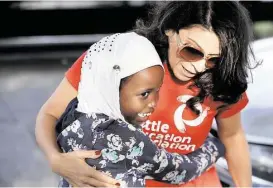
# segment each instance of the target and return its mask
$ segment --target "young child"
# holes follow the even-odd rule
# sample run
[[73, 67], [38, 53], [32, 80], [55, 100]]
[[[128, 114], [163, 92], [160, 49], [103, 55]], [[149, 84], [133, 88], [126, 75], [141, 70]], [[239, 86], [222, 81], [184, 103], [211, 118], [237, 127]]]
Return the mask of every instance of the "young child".
[[[57, 140], [59, 145], [64, 152], [69, 152], [80, 149], [89, 150], [101, 150], [102, 156], [98, 159], [86, 159], [87, 163], [108, 174], [122, 182], [122, 187], [141, 187], [146, 185], [144, 179], [149, 176], [157, 180], [175, 184], [181, 184], [189, 181], [199, 176], [211, 166], [220, 157], [224, 155], [224, 147], [221, 142], [214, 138], [208, 138], [201, 148], [187, 155], [180, 155], [176, 153], [170, 153], [161, 148], [159, 148], [151, 141], [149, 137], [142, 132], [140, 125], [146, 121], [156, 108], [158, 97], [158, 92], [162, 84], [164, 75], [164, 69], [161, 61], [152, 43], [146, 38], [131, 32], [132, 33], [117, 34], [106, 37], [91, 46], [85, 57], [81, 71], [81, 80], [79, 86], [77, 99], [72, 101], [61, 119], [57, 128], [61, 126]], [[69, 186], [68, 182], [62, 180], [62, 187]]]

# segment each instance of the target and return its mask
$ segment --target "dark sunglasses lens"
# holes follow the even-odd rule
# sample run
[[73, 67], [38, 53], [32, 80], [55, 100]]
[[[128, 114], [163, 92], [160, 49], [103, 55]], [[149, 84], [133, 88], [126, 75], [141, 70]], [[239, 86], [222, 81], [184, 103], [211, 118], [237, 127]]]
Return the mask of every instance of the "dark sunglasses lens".
[[202, 52], [194, 48], [186, 46], [186, 48], [185, 46], [182, 50], [181, 48], [180, 55], [183, 59], [190, 61], [197, 61], [202, 59], [204, 55]]
[[221, 61], [220, 57], [213, 57], [207, 60], [207, 68], [211, 68], [215, 67], [215, 65]]

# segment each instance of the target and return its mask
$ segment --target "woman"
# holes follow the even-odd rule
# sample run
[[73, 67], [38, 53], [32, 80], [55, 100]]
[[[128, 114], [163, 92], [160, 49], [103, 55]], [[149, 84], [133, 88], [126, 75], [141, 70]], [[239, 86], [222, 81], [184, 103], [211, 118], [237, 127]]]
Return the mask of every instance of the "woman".
[[[249, 102], [245, 93], [247, 87], [247, 73], [249, 65], [248, 52], [251, 35], [250, 21], [246, 9], [237, 2], [230, 1], [226, 2], [194, 2], [164, 2], [155, 6], [151, 13], [150, 20], [146, 23], [139, 21], [136, 26], [135, 32], [146, 37], [154, 44], [164, 63], [166, 70], [163, 85], [160, 91], [160, 97], [156, 111], [143, 126], [143, 130], [158, 146], [163, 147], [170, 152], [177, 152], [183, 154], [189, 153], [200, 147], [209, 133], [214, 117], [217, 123], [219, 136], [226, 148], [226, 157], [230, 171], [236, 186], [251, 186], [251, 170], [248, 147], [241, 123], [240, 112]], [[84, 53], [68, 71], [65, 77], [52, 95], [41, 109], [38, 115], [36, 125], [36, 134], [37, 142], [48, 158], [54, 172], [63, 176], [74, 186], [107, 186], [111, 187], [118, 182], [89, 167], [85, 162], [84, 158], [95, 158], [100, 156], [99, 151], [79, 151], [66, 154], [60, 152], [56, 144], [55, 125], [56, 121], [64, 111], [67, 105], [77, 94], [81, 65], [84, 57]], [[221, 186], [215, 168], [211, 169], [195, 180], [185, 185], [198, 187]], [[170, 185], [147, 179], [146, 186], [168, 186]]]

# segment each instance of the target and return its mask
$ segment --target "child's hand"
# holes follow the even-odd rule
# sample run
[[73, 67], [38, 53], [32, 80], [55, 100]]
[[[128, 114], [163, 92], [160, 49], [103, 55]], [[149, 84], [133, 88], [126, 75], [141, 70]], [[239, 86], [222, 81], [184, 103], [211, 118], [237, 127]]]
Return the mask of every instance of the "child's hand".
[[53, 171], [63, 177], [74, 187], [86, 187], [90, 186], [95, 187], [115, 187], [115, 186], [119, 187], [119, 182], [103, 173], [96, 170], [88, 165], [85, 161], [86, 158], [91, 158], [95, 159], [101, 156], [100, 151], [90, 150], [92, 151], [75, 151], [67, 153], [61, 153], [52, 157], [50, 160], [50, 163]]

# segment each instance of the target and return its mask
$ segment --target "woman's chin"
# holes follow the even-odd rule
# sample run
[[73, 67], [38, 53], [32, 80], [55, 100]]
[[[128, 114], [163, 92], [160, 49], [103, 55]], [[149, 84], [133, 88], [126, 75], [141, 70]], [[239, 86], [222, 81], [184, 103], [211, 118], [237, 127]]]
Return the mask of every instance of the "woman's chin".
[[179, 80], [183, 82], [186, 82], [191, 80], [192, 78], [193, 77], [189, 77], [185, 75], [182, 73], [174, 72], [175, 77]]

